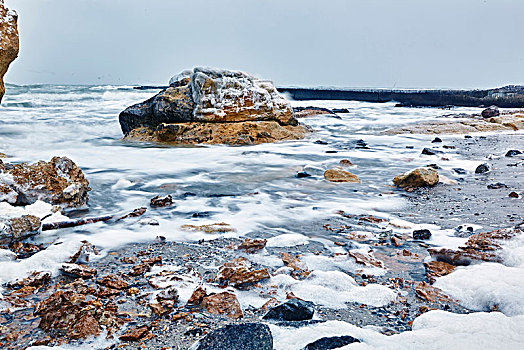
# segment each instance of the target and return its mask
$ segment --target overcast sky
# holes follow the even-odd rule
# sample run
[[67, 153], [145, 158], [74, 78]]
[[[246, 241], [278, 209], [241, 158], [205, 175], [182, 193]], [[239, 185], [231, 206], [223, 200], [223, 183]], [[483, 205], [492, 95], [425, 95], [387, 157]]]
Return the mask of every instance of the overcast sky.
[[311, 86], [456, 88], [465, 87], [494, 87], [509, 84], [524, 84], [524, 0], [186, 0], [6, 0], [7, 6], [18, 11], [21, 40], [20, 56], [12, 65], [6, 77], [7, 82], [22, 84], [41, 83], [76, 84], [165, 84], [171, 76], [185, 69], [200, 65], [243, 70], [283, 85]]

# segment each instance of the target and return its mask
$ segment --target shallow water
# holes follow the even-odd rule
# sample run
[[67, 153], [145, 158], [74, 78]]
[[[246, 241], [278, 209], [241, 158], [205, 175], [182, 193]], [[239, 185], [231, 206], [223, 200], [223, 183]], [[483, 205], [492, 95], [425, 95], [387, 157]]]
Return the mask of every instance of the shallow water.
[[[137, 207], [146, 206], [151, 198], [159, 194], [172, 194], [177, 206], [148, 211], [146, 217], [158, 220], [159, 226], [140, 225], [136, 223], [100, 224], [44, 233], [35, 240], [40, 243], [62, 242], [61, 248], [36, 255], [48, 254], [46, 265], [68, 256], [83, 238], [98, 246], [109, 249], [126, 243], [149, 240], [161, 235], [173, 240], [194, 240], [216, 236], [184, 231], [180, 227], [185, 224], [199, 225], [220, 222], [229, 223], [236, 231], [226, 235], [233, 236], [259, 232], [270, 235], [296, 232], [296, 222], [302, 223], [300, 233], [310, 237], [321, 234], [307, 229], [307, 223], [329, 217], [339, 210], [352, 214], [370, 213], [384, 215], [403, 204], [400, 192], [392, 192], [391, 179], [396, 175], [415, 167], [435, 162], [437, 156], [420, 156], [421, 149], [428, 146], [432, 136], [388, 136], [380, 134], [387, 128], [450, 114], [449, 110], [430, 108], [399, 108], [393, 103], [376, 104], [347, 101], [318, 101], [292, 102], [296, 106], [314, 106], [349, 109], [349, 113], [340, 114], [341, 119], [323, 116], [301, 119], [314, 130], [305, 140], [240, 147], [216, 146], [181, 147], [162, 147], [155, 145], [124, 142], [118, 122], [118, 113], [129, 105], [145, 100], [157, 92], [135, 90], [130, 87], [102, 86], [57, 86], [53, 85], [17, 86], [9, 85], [0, 110], [0, 151], [14, 157], [11, 162], [47, 160], [57, 155], [70, 157], [83, 169], [92, 187], [88, 212], [69, 214], [92, 216], [131, 211]], [[336, 184], [323, 180], [323, 171], [336, 166], [341, 159], [349, 159], [356, 165], [348, 170], [361, 177], [362, 184]], [[447, 151], [447, 167], [473, 168], [477, 163], [465, 163]], [[453, 113], [468, 113], [481, 111], [473, 108], [456, 108]], [[306, 170], [313, 177], [296, 179], [296, 172]], [[369, 149], [358, 148], [356, 142], [362, 138]], [[317, 139], [328, 144], [318, 144]]]

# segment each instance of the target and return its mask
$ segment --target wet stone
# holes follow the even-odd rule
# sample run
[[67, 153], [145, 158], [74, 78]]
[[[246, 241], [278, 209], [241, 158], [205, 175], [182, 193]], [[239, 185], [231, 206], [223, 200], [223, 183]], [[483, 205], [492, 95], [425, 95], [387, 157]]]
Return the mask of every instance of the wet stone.
[[200, 340], [198, 344], [194, 349], [197, 350], [273, 350], [273, 339], [269, 328], [266, 324], [252, 323], [244, 323], [246, 324], [228, 325], [213, 331]]
[[519, 155], [523, 153], [522, 152], [518, 150], [510, 150], [504, 155], [507, 157], [514, 157]]
[[487, 185], [487, 188], [490, 189], [495, 189], [508, 188], [508, 186], [503, 183], [498, 182], [496, 183]]
[[61, 268], [61, 272], [67, 275], [74, 277], [79, 277], [84, 279], [88, 279], [92, 278], [97, 275], [97, 270], [83, 265], [75, 264], [63, 264]]
[[324, 337], [317, 340], [305, 346], [302, 350], [323, 350], [340, 348], [347, 345], [354, 343], [360, 342], [361, 341], [351, 336], [339, 336], [335, 337]]
[[285, 303], [279, 305], [272, 308], [264, 315], [263, 319], [269, 320], [282, 321], [301, 321], [308, 320], [312, 319], [315, 311], [313, 302], [305, 301], [295, 298]]
[[430, 230], [426, 229], [420, 229], [422, 230], [417, 230], [413, 231], [413, 238], [416, 240], [426, 240], [430, 239], [431, 235], [431, 234]]
[[490, 165], [486, 163], [484, 163], [480, 165], [475, 169], [475, 173], [478, 174], [480, 174], [485, 173], [490, 171], [491, 169]]
[[213, 314], [224, 315], [230, 318], [235, 319], [243, 318], [243, 314], [239, 303], [234, 293], [226, 292], [221, 292], [223, 293], [214, 294], [204, 297], [202, 301], [202, 306], [208, 313]]
[[164, 196], [156, 196], [150, 200], [150, 205], [152, 208], [156, 208], [170, 206], [173, 204], [173, 200], [171, 195], [168, 195]]

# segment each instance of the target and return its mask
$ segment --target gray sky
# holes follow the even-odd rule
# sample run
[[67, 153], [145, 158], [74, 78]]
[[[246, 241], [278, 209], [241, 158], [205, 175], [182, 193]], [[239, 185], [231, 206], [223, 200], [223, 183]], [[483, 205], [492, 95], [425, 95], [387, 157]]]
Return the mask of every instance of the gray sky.
[[271, 79], [280, 85], [370, 87], [452, 87], [494, 87], [509, 84], [524, 84], [524, 0], [215, 0], [5, 0], [8, 7], [18, 10], [21, 39], [21, 53], [6, 76], [7, 82], [23, 84], [38, 83], [81, 84], [165, 84], [171, 76], [185, 69], [200, 65], [243, 70], [264, 78]]

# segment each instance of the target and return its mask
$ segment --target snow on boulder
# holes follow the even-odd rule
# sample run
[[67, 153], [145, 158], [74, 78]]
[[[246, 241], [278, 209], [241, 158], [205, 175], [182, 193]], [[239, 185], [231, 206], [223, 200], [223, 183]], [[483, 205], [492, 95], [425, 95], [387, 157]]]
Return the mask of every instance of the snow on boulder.
[[205, 68], [196, 68], [190, 71], [185, 71], [171, 79], [169, 87], [146, 101], [129, 107], [120, 114], [119, 119], [122, 130], [128, 140], [148, 141], [177, 144], [196, 144], [200, 143], [245, 145], [302, 138], [307, 130], [298, 124], [291, 106], [278, 92], [271, 82], [260, 80], [244, 72]]

